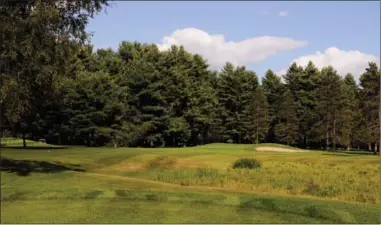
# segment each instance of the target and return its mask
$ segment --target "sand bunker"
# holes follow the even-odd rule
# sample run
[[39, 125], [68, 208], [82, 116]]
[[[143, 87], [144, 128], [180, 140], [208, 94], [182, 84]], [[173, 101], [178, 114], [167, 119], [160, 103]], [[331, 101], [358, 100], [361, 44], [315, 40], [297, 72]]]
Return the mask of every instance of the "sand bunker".
[[308, 150], [302, 150], [290, 149], [278, 147], [258, 147], [257, 146], [256, 151], [260, 151], [265, 152], [265, 151], [274, 152], [305, 152]]

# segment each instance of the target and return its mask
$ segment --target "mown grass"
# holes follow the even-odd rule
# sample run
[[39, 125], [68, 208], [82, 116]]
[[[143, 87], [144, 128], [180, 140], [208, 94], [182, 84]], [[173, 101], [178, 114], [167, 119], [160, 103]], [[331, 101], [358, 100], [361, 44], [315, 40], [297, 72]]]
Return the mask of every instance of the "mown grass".
[[[74, 148], [55, 150], [33, 150], [1, 149], [1, 156], [11, 160], [43, 161], [63, 165], [75, 165], [85, 172], [63, 171], [53, 173], [33, 171], [27, 176], [22, 176], [9, 172], [1, 171], [1, 223], [8, 223], [380, 223], [380, 195], [379, 160], [378, 156], [340, 153], [313, 152], [291, 153], [269, 152], [254, 152], [254, 145], [245, 145], [215, 144], [190, 148], [143, 149], [139, 148]], [[234, 161], [241, 158], [254, 158], [260, 162], [262, 166], [254, 170], [232, 168]]]
[[[1, 140], [1, 145], [5, 147], [21, 147], [23, 144], [23, 140], [18, 138], [8, 137], [3, 137]], [[48, 144], [36, 141], [28, 140], [26, 140], [27, 147], [28, 146], [38, 147], [53, 146]]]

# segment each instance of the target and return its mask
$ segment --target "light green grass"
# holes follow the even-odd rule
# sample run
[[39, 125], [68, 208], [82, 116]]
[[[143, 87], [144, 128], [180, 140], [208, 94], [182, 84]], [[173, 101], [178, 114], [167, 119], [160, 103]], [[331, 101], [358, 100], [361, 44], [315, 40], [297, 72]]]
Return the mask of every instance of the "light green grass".
[[[1, 144], [7, 147], [22, 147], [23, 145], [23, 140], [18, 138], [7, 137], [3, 137], [1, 140]], [[27, 147], [53, 147], [55, 146], [51, 145], [44, 143], [38, 141], [26, 140]]]
[[[172, 148], [154, 149], [132, 148], [73, 148], [57, 150], [35, 150], [1, 149], [1, 156], [9, 159], [42, 161], [55, 163], [80, 165], [86, 172], [65, 171], [54, 173], [41, 173], [33, 172], [28, 176], [20, 176], [15, 173], [1, 171], [1, 223], [8, 223], [376, 223], [380, 223], [379, 168], [379, 158], [372, 155], [360, 155], [340, 153], [312, 152], [291, 153], [269, 152], [254, 152], [255, 145], [213, 144], [189, 148]], [[262, 162], [262, 168], [254, 170], [232, 170], [231, 166], [233, 161], [243, 157], [253, 157]], [[319, 187], [314, 189], [307, 189], [311, 182]]]

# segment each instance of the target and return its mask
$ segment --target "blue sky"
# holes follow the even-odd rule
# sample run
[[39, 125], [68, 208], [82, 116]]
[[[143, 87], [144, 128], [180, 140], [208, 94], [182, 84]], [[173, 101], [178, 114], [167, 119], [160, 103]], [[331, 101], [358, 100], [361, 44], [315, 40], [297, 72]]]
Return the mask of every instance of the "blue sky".
[[[238, 65], [244, 65], [254, 70], [261, 76], [269, 68], [281, 73], [293, 61], [303, 64], [312, 59], [319, 68], [331, 64], [341, 73], [360, 73], [366, 65], [367, 61], [372, 60], [379, 62], [380, 54], [380, 2], [375, 1], [371, 2], [330, 2], [326, 1], [314, 2], [239, 2], [235, 1], [225, 2], [204, 2], [200, 1], [188, 2], [151, 2], [143, 1], [139, 2], [117, 1], [105, 12], [98, 15], [89, 22], [88, 30], [94, 33], [92, 41], [96, 48], [112, 47], [116, 49], [121, 40], [135, 41], [162, 44], [165, 36], [173, 37], [172, 42], [165, 43], [169, 45], [174, 43], [183, 44], [187, 50], [204, 55], [214, 66], [219, 67], [223, 60], [232, 60]], [[207, 39], [215, 35], [223, 35], [224, 39], [221, 43], [212, 38]], [[263, 40], [254, 39], [263, 36], [271, 36], [276, 38]], [[318, 50], [322, 54], [315, 56]], [[247, 39], [246, 43], [239, 43]], [[176, 30], [180, 31], [174, 36]]]

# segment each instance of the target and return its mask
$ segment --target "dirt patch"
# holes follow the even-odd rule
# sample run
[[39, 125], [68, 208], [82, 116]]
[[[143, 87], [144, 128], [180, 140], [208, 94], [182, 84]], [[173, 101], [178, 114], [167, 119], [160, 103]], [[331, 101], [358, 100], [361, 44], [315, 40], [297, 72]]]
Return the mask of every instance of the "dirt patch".
[[133, 162], [126, 160], [116, 164], [100, 169], [99, 171], [109, 171], [126, 172], [130, 172], [137, 171], [141, 170], [145, 168], [145, 166], [143, 163], [139, 162]]
[[178, 161], [177, 157], [169, 156], [159, 156], [149, 162], [148, 165], [149, 168], [170, 168], [174, 167], [177, 163]]
[[148, 163], [148, 168], [167, 168], [165, 169], [174, 168], [197, 168], [204, 165], [204, 164], [196, 162], [189, 161], [185, 159], [180, 158], [173, 156], [160, 156], [152, 160]]
[[278, 147], [258, 147], [257, 146], [256, 151], [260, 151], [264, 152], [268, 151], [269, 152], [305, 152], [309, 150], [302, 150], [290, 149]]
[[96, 170], [102, 172], [106, 171], [125, 172], [132, 172], [145, 170], [149, 169], [160, 168], [168, 169], [175, 168], [195, 168], [204, 167], [205, 164], [198, 162], [193, 161], [186, 159], [180, 158], [173, 156], [158, 156], [150, 160], [145, 160], [141, 159], [137, 160], [122, 160], [124, 161]]

